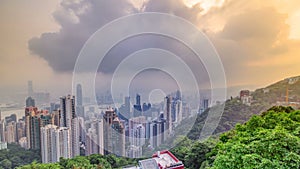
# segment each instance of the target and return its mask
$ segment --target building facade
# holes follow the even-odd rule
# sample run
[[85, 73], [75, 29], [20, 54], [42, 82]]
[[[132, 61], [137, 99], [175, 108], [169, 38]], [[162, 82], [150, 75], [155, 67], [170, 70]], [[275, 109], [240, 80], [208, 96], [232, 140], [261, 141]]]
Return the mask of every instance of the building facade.
[[60, 158], [61, 157], [66, 158], [70, 158], [71, 156], [71, 147], [70, 142], [71, 144], [70, 137], [70, 129], [65, 127], [59, 127], [55, 125], [48, 125], [46, 126], [41, 128], [41, 148], [42, 162], [45, 163], [51, 163], [58, 162]]

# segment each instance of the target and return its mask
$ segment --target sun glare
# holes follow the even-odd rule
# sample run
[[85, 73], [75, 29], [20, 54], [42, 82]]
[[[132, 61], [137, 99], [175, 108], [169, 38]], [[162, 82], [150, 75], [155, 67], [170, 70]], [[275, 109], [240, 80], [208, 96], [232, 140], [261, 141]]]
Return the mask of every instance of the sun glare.
[[225, 0], [184, 0], [184, 3], [189, 7], [191, 7], [196, 4], [199, 3], [202, 8], [204, 9], [203, 12], [204, 13], [205, 13], [211, 9], [213, 7], [219, 7], [223, 5], [221, 4], [223, 4]]

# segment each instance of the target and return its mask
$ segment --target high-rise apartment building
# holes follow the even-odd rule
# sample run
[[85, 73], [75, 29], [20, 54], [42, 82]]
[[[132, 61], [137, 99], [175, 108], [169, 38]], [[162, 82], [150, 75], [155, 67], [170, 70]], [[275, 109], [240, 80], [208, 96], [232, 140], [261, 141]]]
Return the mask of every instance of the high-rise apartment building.
[[40, 128], [52, 123], [52, 119], [50, 114], [48, 114], [48, 111], [44, 110], [37, 111], [39, 110], [35, 107], [28, 107], [26, 108], [25, 109], [25, 126], [26, 130], [25, 131], [27, 139], [27, 148], [32, 149], [39, 149], [41, 148], [40, 141], [41, 143], [40, 136]]
[[71, 133], [71, 148], [72, 146], [71, 155], [72, 157], [76, 157], [76, 156], [80, 155], [79, 133], [79, 121], [76, 115], [75, 108], [75, 96], [68, 95], [60, 98], [60, 107], [61, 105], [60, 112], [60, 127], [66, 127], [70, 129]]
[[16, 143], [17, 141], [16, 126], [16, 122], [12, 121], [13, 122], [8, 122], [10, 123], [6, 124], [5, 129], [5, 136], [6, 140], [4, 140], [8, 143]]
[[124, 125], [120, 120], [115, 112], [116, 111], [111, 108], [107, 110], [106, 111], [104, 117], [104, 154], [108, 154], [112, 153], [117, 155], [120, 156], [124, 156], [125, 154], [125, 140]]
[[165, 125], [166, 129], [164, 133], [165, 137], [165, 138], [169, 137], [172, 131], [172, 126], [171, 107], [172, 98], [171, 96], [167, 96], [166, 98], [165, 96], [164, 103], [164, 110], [163, 117], [166, 121], [166, 127]]
[[76, 89], [76, 95], [77, 103], [76, 101], [77, 105], [78, 106], [82, 106], [83, 105], [82, 98], [82, 88], [81, 84], [77, 84]]
[[42, 162], [45, 163], [49, 163], [58, 162], [60, 158], [60, 157], [69, 158], [71, 157], [71, 147], [70, 143], [71, 143], [70, 133], [70, 129], [66, 127], [59, 127], [55, 125], [45, 125], [47, 126], [41, 128], [41, 145]]
[[77, 116], [82, 117], [84, 117], [84, 112], [83, 99], [82, 92], [82, 88], [81, 84], [77, 84], [76, 89], [76, 112]]

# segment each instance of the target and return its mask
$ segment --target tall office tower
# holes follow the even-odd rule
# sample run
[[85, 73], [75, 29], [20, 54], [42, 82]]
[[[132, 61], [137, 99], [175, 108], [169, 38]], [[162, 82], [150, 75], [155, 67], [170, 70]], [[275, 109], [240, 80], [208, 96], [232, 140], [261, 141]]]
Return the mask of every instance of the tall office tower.
[[142, 110], [141, 101], [141, 97], [138, 93], [136, 96], [136, 105], [135, 103], [134, 108], [133, 117], [136, 117], [142, 115]]
[[52, 118], [50, 114], [46, 110], [42, 110], [38, 111], [39, 110], [35, 107], [29, 107], [25, 108], [25, 122], [26, 130], [27, 144], [27, 148], [30, 149], [40, 149], [40, 128], [52, 123]]
[[8, 143], [16, 143], [17, 141], [16, 125], [16, 122], [12, 121], [13, 122], [9, 122], [5, 127], [5, 136], [6, 140], [4, 140]]
[[26, 100], [26, 107], [35, 107], [35, 101], [30, 95]]
[[58, 162], [60, 158], [61, 157], [66, 158], [70, 158], [71, 156], [70, 133], [70, 129], [65, 127], [59, 127], [55, 125], [45, 125], [47, 126], [41, 128], [41, 148], [42, 162], [45, 163], [49, 163]]
[[33, 88], [33, 84], [32, 81], [28, 81], [28, 96], [33, 96], [34, 94]]
[[164, 134], [165, 134], [165, 138], [169, 137], [172, 131], [172, 123], [171, 110], [171, 106], [172, 98], [171, 96], [167, 96], [166, 98], [165, 96], [164, 105], [164, 110], [163, 117], [166, 121], [166, 130]]
[[81, 84], [77, 84], [76, 88], [76, 92], [77, 106], [82, 106], [83, 105], [82, 102], [82, 88]]
[[75, 112], [75, 96], [68, 95], [68, 96], [60, 98], [60, 103], [61, 107], [60, 112], [60, 127], [65, 127], [70, 128], [71, 134], [71, 144], [72, 148], [71, 153], [71, 157], [74, 157], [80, 155], [79, 135], [79, 122]]
[[83, 105], [82, 92], [82, 88], [81, 84], [77, 84], [76, 89], [76, 112], [77, 116], [84, 117], [84, 109]]
[[124, 156], [125, 154], [125, 139], [124, 126], [122, 122], [120, 121], [115, 112], [116, 111], [111, 108], [105, 112], [104, 119], [104, 155], [112, 153], [117, 155], [120, 156]]
[[141, 105], [141, 97], [138, 93], [136, 96], [136, 105]]

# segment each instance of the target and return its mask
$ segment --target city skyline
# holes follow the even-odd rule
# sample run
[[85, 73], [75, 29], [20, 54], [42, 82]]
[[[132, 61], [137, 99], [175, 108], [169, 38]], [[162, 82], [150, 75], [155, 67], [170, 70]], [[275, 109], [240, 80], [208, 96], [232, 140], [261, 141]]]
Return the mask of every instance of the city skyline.
[[2, 0], [0, 7], [0, 147], [0, 168], [91, 168], [156, 169], [243, 168], [300, 168], [300, 49], [300, 0], [294, 0], [132, 0], [32, 0], [20, 1], [12, 0]]
[[[249, 2], [243, 2], [248, 5], [243, 5], [235, 0], [225, 1], [191, 0], [180, 1], [175, 3], [171, 1], [166, 1], [158, 6], [158, 2], [151, 0], [142, 2], [137, 0], [119, 2], [115, 1], [94, 3], [90, 2], [77, 4], [81, 10], [77, 11], [67, 4], [59, 1], [50, 1], [40, 2], [32, 0], [28, 2], [3, 1], [1, 8], [3, 28], [0, 33], [4, 37], [0, 42], [3, 47], [0, 57], [1, 63], [0, 73], [2, 82], [0, 88], [2, 99], [13, 93], [21, 93], [26, 91], [26, 84], [28, 80], [33, 80], [37, 91], [46, 91], [52, 93], [54, 98], [71, 92], [72, 86], [72, 66], [81, 48], [80, 45], [71, 43], [66, 47], [75, 49], [73, 53], [68, 53], [69, 50], [63, 51], [59, 48], [53, 48], [52, 52], [58, 52], [60, 56], [54, 56], [47, 47], [47, 43], [73, 42], [70, 40], [78, 35], [67, 26], [72, 26], [77, 32], [83, 32], [83, 39], [77, 39], [80, 44], [84, 43], [91, 33], [110, 21], [120, 16], [138, 12], [162, 12], [171, 13], [184, 18], [196, 25], [199, 29], [205, 32], [215, 46], [223, 62], [229, 89], [233, 86], [236, 94], [242, 88], [252, 89], [264, 86], [287, 77], [297, 76], [299, 71], [298, 46], [300, 41], [299, 24], [297, 20], [299, 16], [299, 1], [294, 0], [287, 3], [277, 0], [270, 2], [253, 1]], [[91, 7], [101, 8], [110, 7], [111, 11], [97, 13], [108, 17], [107, 19], [99, 22], [95, 20], [94, 12]], [[98, 74], [98, 81], [104, 81], [111, 78], [111, 67], [104, 67]], [[88, 16], [97, 25], [90, 27], [86, 25]], [[147, 76], [150, 81], [156, 77], [165, 77], [150, 73]], [[65, 64], [65, 69], [57, 64], [66, 62], [64, 58], [72, 59]], [[32, 10], [31, 4], [39, 5], [37, 16], [36, 9]], [[107, 55], [122, 53], [122, 48]], [[268, 24], [260, 19], [265, 17], [270, 18]], [[57, 37], [58, 41], [50, 41], [51, 37]], [[128, 43], [136, 44], [139, 40], [133, 40]], [[110, 85], [100, 83], [99, 88]], [[200, 6], [191, 6], [200, 1]], [[245, 25], [238, 32], [239, 25]], [[82, 31], [82, 27], [89, 30], [89, 32]], [[256, 27], [251, 27], [251, 22], [255, 23]], [[70, 2], [72, 4], [76, 7], [76, 2]], [[127, 8], [133, 9], [128, 13]], [[119, 12], [113, 14], [114, 10]], [[124, 44], [125, 48], [129, 46]], [[237, 51], [233, 53], [229, 51]]]

